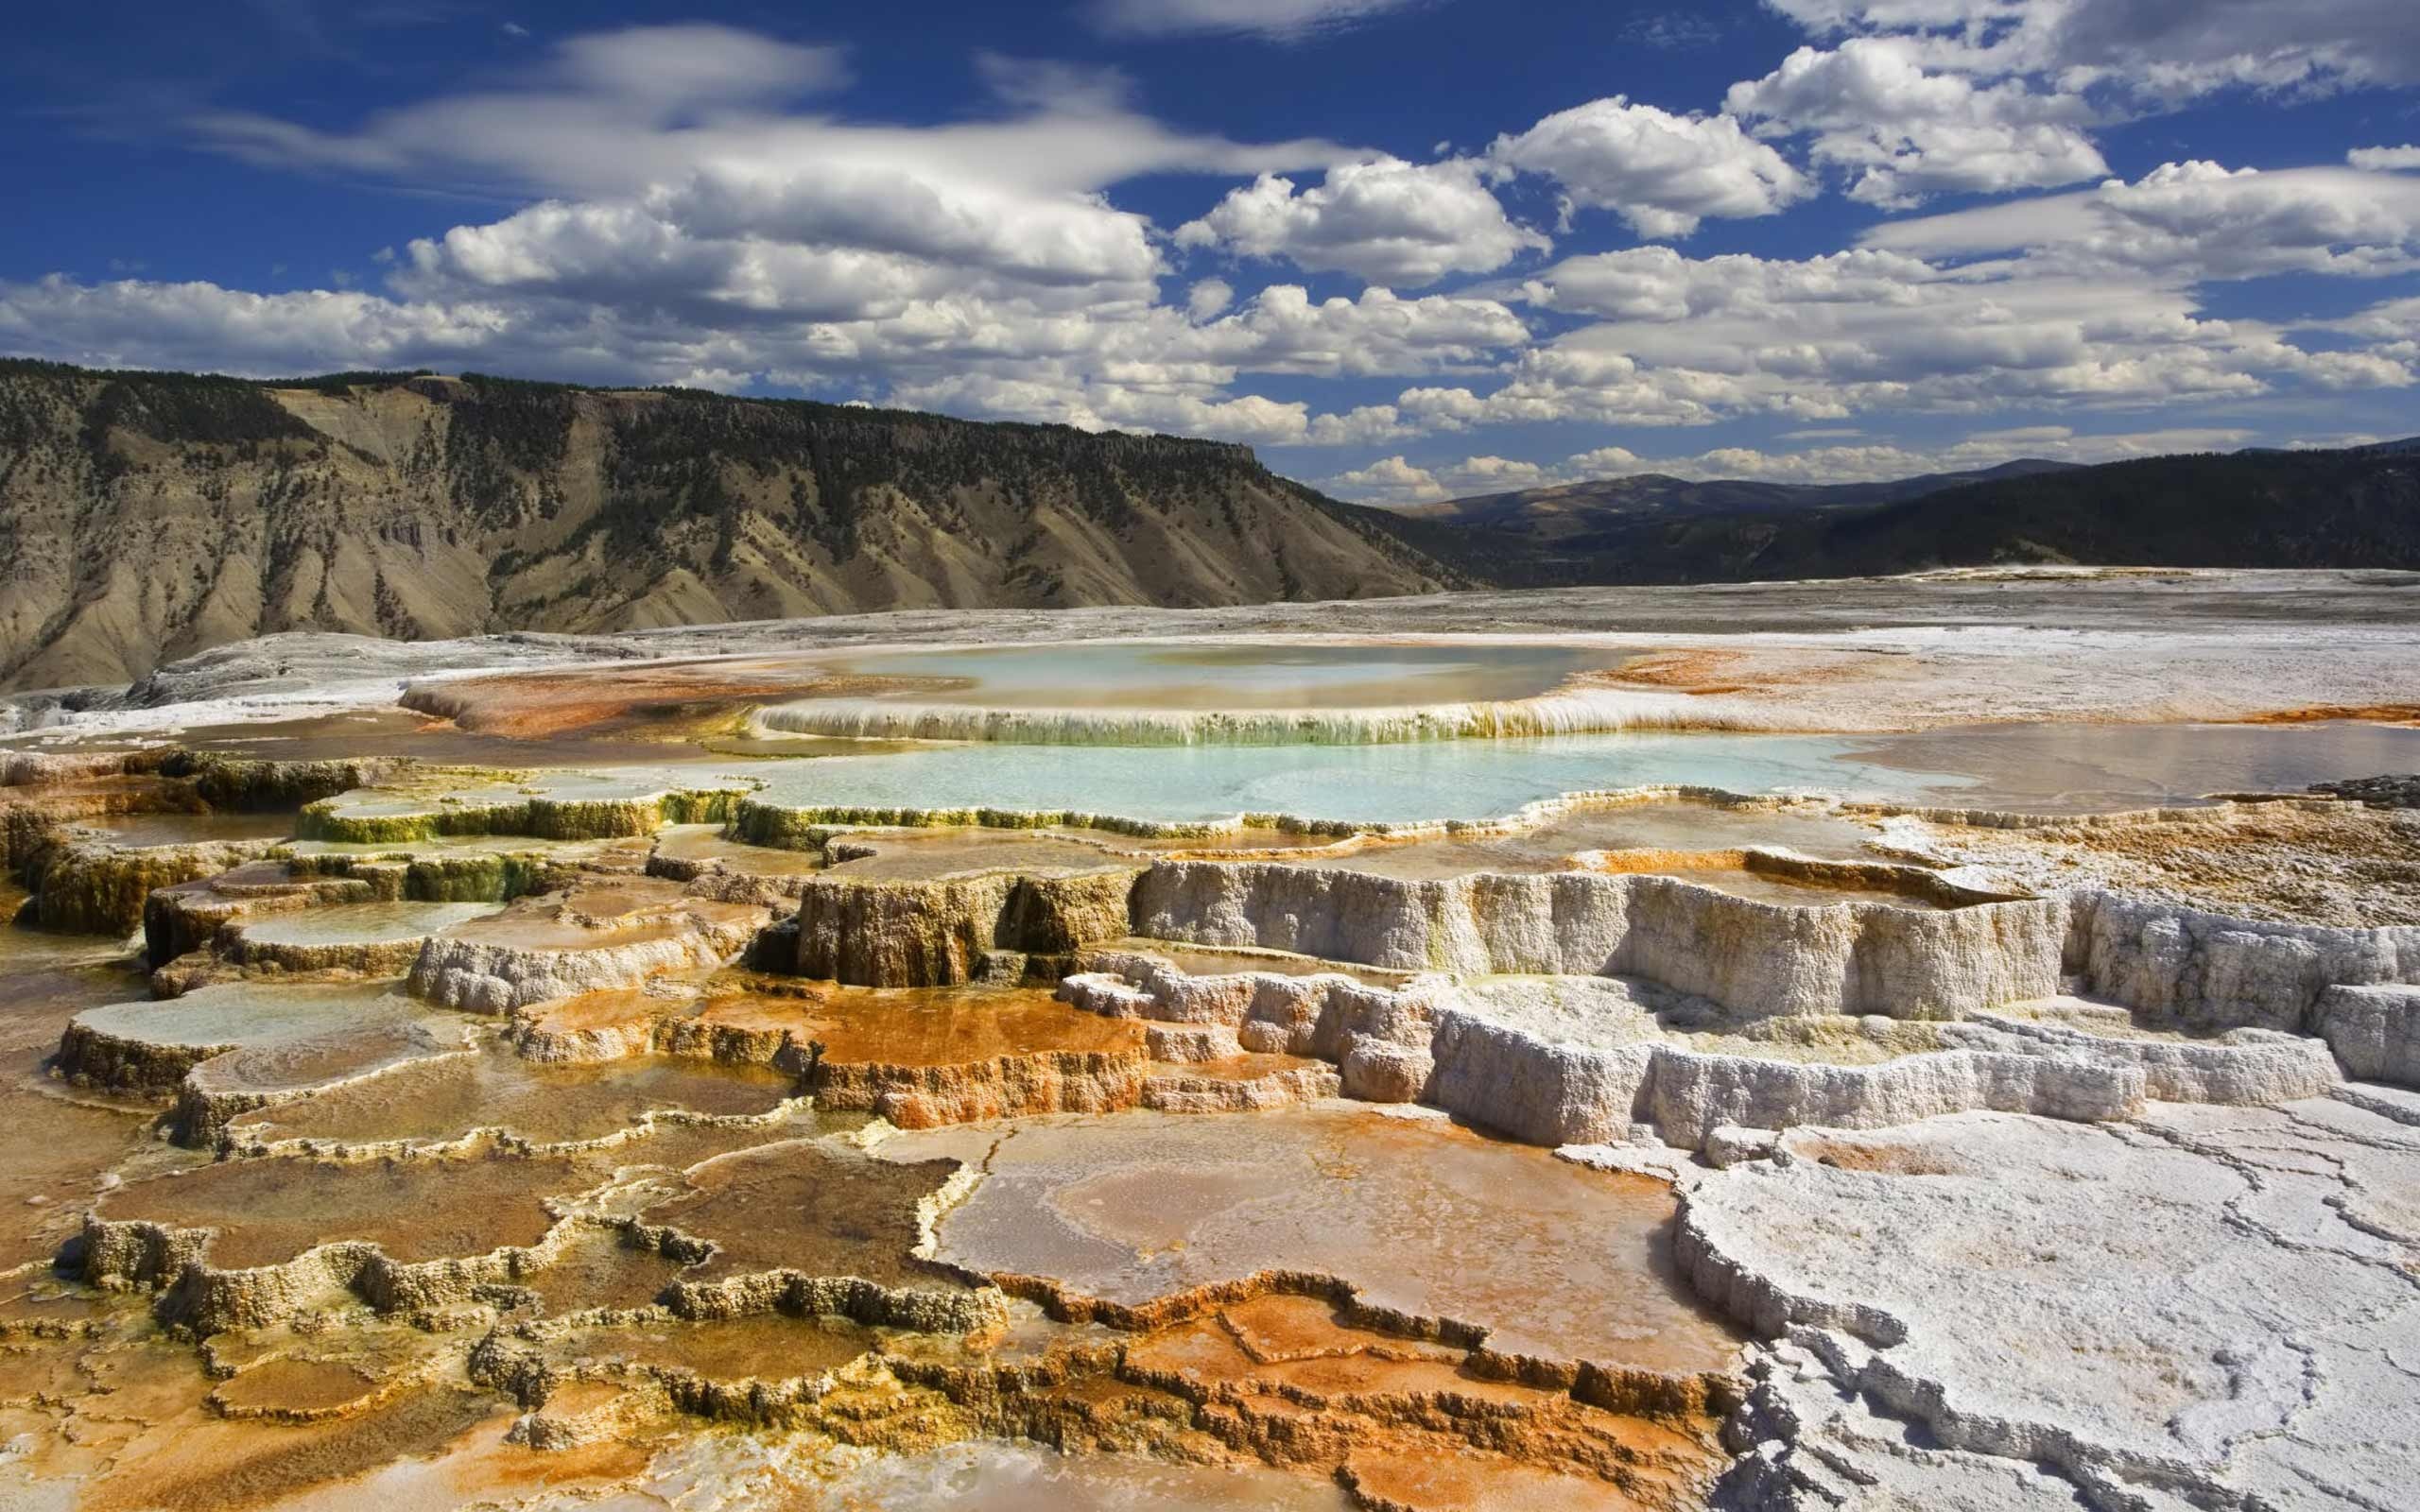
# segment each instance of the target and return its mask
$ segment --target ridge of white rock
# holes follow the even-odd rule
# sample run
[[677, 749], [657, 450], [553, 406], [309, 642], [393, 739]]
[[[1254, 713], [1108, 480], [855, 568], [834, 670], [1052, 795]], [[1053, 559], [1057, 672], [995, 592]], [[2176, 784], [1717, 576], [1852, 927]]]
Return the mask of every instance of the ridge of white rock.
[[2349, 1076], [2420, 1088], [2420, 987], [2402, 985], [2331, 986], [2321, 996], [2311, 1014], [2311, 1028], [2325, 1040]]
[[1866, 1064], [1828, 1062], [1778, 1044], [1770, 1056], [1705, 1051], [1663, 1024], [1662, 1010], [1710, 1008], [1644, 984], [1621, 979], [1505, 980], [1476, 988], [1432, 974], [1394, 989], [1330, 972], [1305, 975], [1249, 971], [1196, 976], [1144, 952], [1095, 953], [1060, 986], [1061, 997], [1088, 1011], [1165, 1023], [1226, 1027], [1244, 1050], [1317, 1057], [1339, 1064], [1346, 1096], [1384, 1102], [1422, 1101], [1535, 1144], [1616, 1143], [1644, 1131], [1682, 1147], [1707, 1152], [1728, 1128], [1886, 1127], [1958, 1111], [1992, 1110], [2092, 1123], [2137, 1116], [2154, 1100], [2254, 1105], [2323, 1094], [2342, 1079], [2329, 1049], [2319, 1040], [2249, 1029], [2208, 1043], [2122, 1038], [1999, 1016], [1922, 1025], [1928, 1047]]

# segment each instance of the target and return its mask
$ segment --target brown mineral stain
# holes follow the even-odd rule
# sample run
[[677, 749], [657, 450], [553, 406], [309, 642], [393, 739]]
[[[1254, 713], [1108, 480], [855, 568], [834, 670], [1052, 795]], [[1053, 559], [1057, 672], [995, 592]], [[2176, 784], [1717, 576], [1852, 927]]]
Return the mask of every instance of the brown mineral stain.
[[1787, 1142], [1791, 1155], [1838, 1169], [1907, 1177], [1944, 1176], [1971, 1176], [1979, 1173], [1946, 1150], [1931, 1151], [1906, 1142], [1884, 1139], [1863, 1139], [1849, 1133], [1826, 1131], [1815, 1134], [1793, 1134]]
[[942, 679], [835, 675], [824, 663], [770, 660], [719, 659], [513, 673], [456, 680], [413, 696], [464, 730], [527, 741], [570, 734], [587, 740], [608, 735], [663, 741], [691, 738], [727, 726], [749, 705], [764, 701], [922, 691], [943, 685]]
[[[1393, 1118], [1357, 1108], [1320, 1107], [1211, 1119], [1136, 1113], [1020, 1126], [990, 1153], [985, 1178], [938, 1224], [940, 1259], [990, 1274], [1044, 1279], [1062, 1299], [1085, 1299], [1145, 1315], [1272, 1270], [1331, 1278], [1375, 1308], [1486, 1330], [1490, 1348], [1510, 1354], [1689, 1375], [1728, 1367], [1737, 1335], [1687, 1297], [1668, 1253], [1675, 1197], [1650, 1178], [1583, 1170], [1537, 1148], [1495, 1141], [1441, 1120]], [[922, 1148], [911, 1139], [895, 1146], [900, 1159]]]
[[1082, 1012], [1056, 1000], [1049, 989], [973, 986], [944, 988], [873, 988], [817, 984], [809, 997], [739, 996], [708, 1000], [700, 1012], [700, 1022], [785, 1031], [798, 1046], [820, 1041], [824, 1063], [919, 1067], [969, 1065], [1004, 1057], [1063, 1052], [1118, 1052], [1138, 1049], [1145, 1040], [1142, 1024]]
[[213, 1230], [205, 1257], [218, 1268], [242, 1268], [284, 1263], [319, 1245], [351, 1240], [377, 1245], [391, 1260], [405, 1263], [481, 1255], [504, 1246], [534, 1246], [554, 1224], [542, 1197], [580, 1189], [577, 1167], [563, 1159], [488, 1158], [331, 1161], [292, 1159], [238, 1160], [129, 1184], [105, 1195], [96, 1210], [109, 1220], [147, 1220], [171, 1228]]
[[1642, 1501], [1605, 1480], [1536, 1469], [1507, 1457], [1470, 1452], [1439, 1452], [1408, 1453], [1378, 1449], [1358, 1451], [1346, 1461], [1346, 1482], [1360, 1504], [1392, 1512], [1664, 1512], [1673, 1504], [1661, 1499]]
[[667, 1322], [579, 1330], [547, 1343], [552, 1357], [651, 1369], [683, 1369], [713, 1380], [786, 1381], [817, 1376], [844, 1365], [879, 1347], [881, 1340], [876, 1331], [842, 1319], [798, 1318], [775, 1314], [691, 1322]]
[[0, 1199], [0, 1272], [49, 1259], [76, 1228], [80, 1211], [97, 1192], [100, 1175], [142, 1148], [154, 1116], [147, 1110], [120, 1108], [72, 1100], [55, 1091], [12, 1081], [0, 1084], [0, 1168], [9, 1171], [6, 1199]]
[[714, 1117], [767, 1113], [794, 1093], [794, 1077], [761, 1066], [722, 1066], [696, 1059], [652, 1057], [608, 1063], [539, 1063], [521, 1059], [501, 1046], [401, 1068], [292, 1104], [275, 1107], [234, 1122], [235, 1135], [264, 1140], [310, 1139], [346, 1143], [449, 1138], [476, 1127], [500, 1127], [539, 1143], [593, 1140], [631, 1126], [650, 1109], [679, 1109]]
[[854, 881], [914, 882], [991, 870], [1011, 870], [1027, 873], [1076, 872], [1116, 868], [1137, 865], [1101, 848], [1033, 831], [972, 828], [852, 833], [835, 839], [835, 853], [872, 851], [834, 865], [831, 875]]
[[683, 1269], [679, 1261], [625, 1243], [619, 1232], [603, 1227], [582, 1229], [561, 1247], [551, 1264], [522, 1279], [522, 1283], [537, 1293], [544, 1313], [559, 1315], [600, 1309], [624, 1310], [642, 1308], [654, 1302]]
[[299, 1420], [331, 1415], [366, 1400], [378, 1389], [378, 1380], [351, 1364], [325, 1360], [279, 1358], [247, 1368], [219, 1385], [211, 1393], [210, 1401], [228, 1417], [279, 1417]]
[[1682, 648], [1633, 656], [1612, 670], [1599, 673], [1589, 679], [1616, 684], [1671, 689], [1694, 693], [1737, 691], [1736, 669], [1751, 660], [1745, 653], [1709, 648]]
[[763, 911], [752, 905], [688, 897], [681, 884], [648, 877], [579, 885], [563, 892], [519, 900], [496, 913], [446, 929], [445, 937], [531, 951], [574, 951], [644, 943], [688, 934], [698, 923], [752, 923], [763, 919]]
[[2381, 705], [2342, 705], [2309, 706], [2266, 712], [2247, 716], [2242, 722], [2259, 724], [2294, 724], [2346, 720], [2390, 723], [2409, 723], [2420, 720], [2420, 704], [2385, 704]]
[[377, 1469], [402, 1458], [430, 1454], [497, 1412], [495, 1400], [442, 1386], [411, 1391], [356, 1417], [300, 1425], [250, 1421], [204, 1421], [180, 1426], [172, 1437], [126, 1454], [108, 1476], [87, 1490], [80, 1504], [91, 1512], [214, 1512], [258, 1506]]
[[884, 1284], [910, 1283], [955, 1290], [964, 1285], [911, 1257], [919, 1239], [916, 1205], [948, 1179], [958, 1166], [948, 1160], [899, 1164], [872, 1159], [853, 1149], [800, 1140], [714, 1160], [686, 1173], [683, 1192], [641, 1212], [642, 1223], [667, 1225], [716, 1246], [714, 1254], [691, 1274], [707, 1280], [782, 1270], [829, 1277], [855, 1276]]

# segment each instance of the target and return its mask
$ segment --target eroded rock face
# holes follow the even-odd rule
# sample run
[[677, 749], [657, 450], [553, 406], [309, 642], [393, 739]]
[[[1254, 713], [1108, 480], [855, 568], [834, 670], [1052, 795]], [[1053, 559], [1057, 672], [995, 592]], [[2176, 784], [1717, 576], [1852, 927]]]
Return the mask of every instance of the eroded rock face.
[[2324, 1039], [2349, 1076], [2420, 1088], [2420, 986], [2335, 986], [2325, 990], [2310, 1014], [2312, 1029]]
[[145, 923], [147, 901], [155, 889], [221, 874], [270, 850], [270, 842], [221, 843], [130, 848], [100, 840], [78, 840], [51, 850], [42, 866], [36, 890], [38, 919], [44, 927], [76, 932], [124, 936]]
[[1118, 937], [1128, 933], [1128, 897], [1137, 871], [1114, 868], [1069, 875], [993, 872], [918, 883], [863, 882], [821, 877], [803, 890], [799, 911], [797, 971], [804, 974], [864, 987], [942, 987], [976, 979], [985, 956], [995, 951], [1062, 955], [1089, 940]]

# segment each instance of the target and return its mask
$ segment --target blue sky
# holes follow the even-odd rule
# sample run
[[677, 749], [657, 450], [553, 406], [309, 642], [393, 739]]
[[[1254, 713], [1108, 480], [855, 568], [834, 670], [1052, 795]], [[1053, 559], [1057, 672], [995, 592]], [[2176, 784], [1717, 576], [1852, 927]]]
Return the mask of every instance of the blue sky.
[[1692, 6], [1444, 0], [1031, 0], [1011, 4], [493, 7], [444, 0], [270, 0], [196, 7], [104, 1], [12, 16], [0, 140], [0, 351], [90, 363], [281, 375], [357, 367], [435, 367], [610, 383], [669, 383], [1231, 438], [1340, 495], [1390, 503], [1645, 470], [1833, 482], [2050, 455], [2089, 460], [2167, 450], [2334, 443], [2420, 432], [2420, 36], [2403, 0], [1795, 0]]

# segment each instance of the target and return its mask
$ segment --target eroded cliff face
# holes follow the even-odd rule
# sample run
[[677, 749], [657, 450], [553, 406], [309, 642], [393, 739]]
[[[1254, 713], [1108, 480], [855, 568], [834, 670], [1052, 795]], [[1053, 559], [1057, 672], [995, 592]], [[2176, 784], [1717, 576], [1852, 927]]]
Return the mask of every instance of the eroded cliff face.
[[12, 569], [0, 590], [0, 682], [21, 688], [127, 682], [172, 657], [269, 631], [311, 627], [419, 640], [510, 628], [603, 630], [890, 608], [1052, 607], [1091, 604], [1197, 606], [1408, 593], [1452, 585], [1455, 575], [1399, 541], [1372, 513], [1330, 502], [1270, 473], [1240, 447], [686, 393], [580, 390], [496, 380], [428, 379], [294, 389], [181, 375], [108, 374], [14, 362], [0, 366], [0, 548]]

